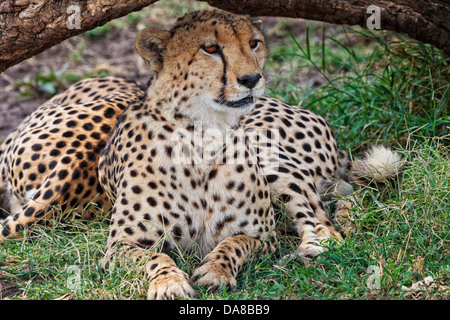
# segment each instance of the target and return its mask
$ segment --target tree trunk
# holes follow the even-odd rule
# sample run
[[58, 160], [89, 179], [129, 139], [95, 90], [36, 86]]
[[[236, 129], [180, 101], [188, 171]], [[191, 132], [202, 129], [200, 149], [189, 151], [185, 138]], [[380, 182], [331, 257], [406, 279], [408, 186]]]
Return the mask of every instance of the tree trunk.
[[[420, 41], [430, 43], [450, 54], [450, 0], [305, 0], [205, 0], [211, 5], [228, 11], [255, 16], [278, 16], [309, 19], [338, 24], [358, 25], [402, 32]], [[0, 73], [12, 66], [41, 52], [71, 37], [102, 25], [109, 21], [145, 7], [159, 0], [130, 0], [126, 1], [108, 0], [10, 0], [0, 2]], [[367, 11], [373, 4], [375, 9]], [[376, 7], [380, 10], [378, 15]]]
[[158, 0], [130, 0], [126, 1], [106, 0], [90, 0], [86, 1], [68, 0], [12, 0], [0, 2], [0, 73], [12, 66], [37, 54], [71, 37], [105, 24], [109, 21], [141, 9], [157, 1]]

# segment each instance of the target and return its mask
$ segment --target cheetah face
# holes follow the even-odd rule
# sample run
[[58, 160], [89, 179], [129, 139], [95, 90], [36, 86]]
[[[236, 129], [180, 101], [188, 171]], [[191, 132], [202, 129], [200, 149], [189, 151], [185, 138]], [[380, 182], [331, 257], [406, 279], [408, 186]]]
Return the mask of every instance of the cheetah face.
[[172, 101], [172, 105], [179, 112], [197, 120], [208, 120], [208, 116], [223, 116], [239, 118], [243, 115], [251, 111], [255, 104], [255, 100], [263, 94], [265, 87], [265, 82], [262, 72], [266, 57], [265, 41], [258, 24], [245, 17], [217, 11], [202, 11], [188, 14], [178, 20], [175, 26], [169, 31], [144, 30], [136, 37], [136, 49], [155, 72], [155, 79], [150, 89], [152, 94], [159, 93]]

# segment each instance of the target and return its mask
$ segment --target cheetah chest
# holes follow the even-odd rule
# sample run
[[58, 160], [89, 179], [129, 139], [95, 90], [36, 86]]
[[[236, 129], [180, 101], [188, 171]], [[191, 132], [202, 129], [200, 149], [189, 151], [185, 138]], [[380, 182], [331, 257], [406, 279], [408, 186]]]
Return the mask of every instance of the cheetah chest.
[[208, 252], [218, 243], [227, 237], [239, 234], [245, 234], [255, 237], [262, 235], [267, 229], [273, 215], [269, 196], [269, 192], [262, 179], [257, 176], [248, 166], [245, 171], [242, 165], [223, 164], [211, 166], [206, 170], [202, 167], [203, 175], [196, 176], [203, 178], [186, 181], [178, 199], [174, 201], [177, 209], [186, 208], [179, 214], [187, 220], [185, 224], [181, 223], [180, 228], [188, 235], [185, 239], [187, 247], [191, 247], [194, 243], [198, 245], [201, 252]]
[[[222, 240], [233, 235], [244, 234], [261, 239], [271, 228], [274, 222], [268, 185], [261, 175], [253, 153], [249, 148], [249, 143], [235, 143], [246, 139], [235, 139], [235, 134], [228, 137], [232, 144], [212, 142], [204, 138], [201, 144], [187, 144], [174, 137], [163, 137], [161, 133], [155, 132], [153, 141], [148, 142], [146, 150], [129, 154], [126, 166], [122, 167], [125, 171], [124, 177], [129, 177], [133, 179], [119, 179], [118, 183], [116, 204], [127, 206], [121, 210], [128, 214], [133, 208], [133, 224], [141, 225], [133, 233], [133, 237], [149, 239], [147, 243], [154, 243], [162, 238], [171, 245], [178, 245], [186, 249], [196, 248], [202, 256], [210, 251]], [[122, 223], [124, 229], [128, 223]]]

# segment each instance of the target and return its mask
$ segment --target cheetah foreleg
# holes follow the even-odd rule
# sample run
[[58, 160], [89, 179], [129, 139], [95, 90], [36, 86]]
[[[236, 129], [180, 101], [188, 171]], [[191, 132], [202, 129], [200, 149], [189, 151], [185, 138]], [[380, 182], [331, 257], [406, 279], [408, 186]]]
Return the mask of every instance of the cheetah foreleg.
[[148, 291], [147, 298], [152, 300], [173, 299], [176, 297], [188, 298], [197, 296], [186, 273], [179, 269], [171, 258], [165, 254], [161, 253], [154, 253], [152, 256], [146, 266], [146, 274], [150, 283]]
[[[326, 241], [329, 239], [335, 239], [338, 241], [342, 240], [342, 236], [335, 229], [327, 217], [326, 213], [317, 202], [321, 199], [318, 194], [311, 194], [306, 198], [298, 194], [290, 193], [288, 198], [289, 200], [285, 205], [289, 214], [296, 226], [298, 233], [302, 240], [295, 254], [291, 254], [285, 257], [284, 260], [298, 257], [306, 264], [308, 264], [312, 258], [322, 253], [326, 250]], [[312, 202], [315, 198], [317, 201]]]
[[[195, 297], [199, 294], [192, 288], [191, 283], [186, 273], [179, 269], [173, 260], [165, 254], [161, 253], [153, 253], [149, 250], [138, 248], [121, 242], [120, 247], [117, 245], [109, 247], [101, 262], [102, 269], [116, 264], [122, 267], [135, 268], [142, 268], [142, 273], [149, 282], [149, 286], [147, 296], [148, 300], [166, 300], [170, 299]], [[146, 262], [142, 266], [142, 261]]]
[[[191, 279], [208, 288], [209, 291], [214, 291], [221, 287], [226, 286], [230, 288], [234, 287], [236, 284], [236, 278], [237, 274], [247, 259], [261, 247], [262, 241], [259, 240], [246, 235], [239, 235], [226, 238], [217, 245], [214, 250], [205, 257], [202, 262], [195, 270]], [[263, 251], [265, 250], [263, 246]]]

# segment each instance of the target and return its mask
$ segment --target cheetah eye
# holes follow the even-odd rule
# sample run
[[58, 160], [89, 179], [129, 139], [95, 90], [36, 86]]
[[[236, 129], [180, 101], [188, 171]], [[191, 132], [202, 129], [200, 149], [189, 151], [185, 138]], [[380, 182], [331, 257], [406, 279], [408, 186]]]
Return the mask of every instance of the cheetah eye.
[[207, 46], [202, 48], [206, 53], [211, 54], [215, 54], [220, 52], [220, 47], [217, 45], [209, 45], [211, 46]]
[[262, 40], [258, 40], [254, 39], [256, 40], [250, 40], [249, 43], [250, 47], [252, 50], [256, 49], [261, 41]]

